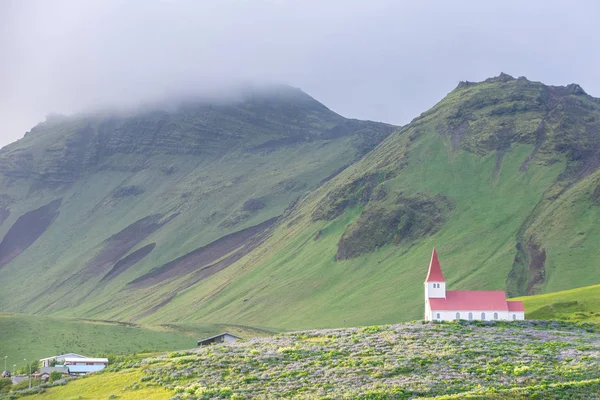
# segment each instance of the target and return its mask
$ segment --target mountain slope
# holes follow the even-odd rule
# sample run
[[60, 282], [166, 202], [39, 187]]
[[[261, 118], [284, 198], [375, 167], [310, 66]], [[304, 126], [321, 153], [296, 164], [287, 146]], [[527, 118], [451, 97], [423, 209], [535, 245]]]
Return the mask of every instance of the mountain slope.
[[346, 120], [299, 91], [286, 88], [248, 95], [230, 104], [186, 104], [174, 110], [149, 112], [131, 116], [59, 118], [42, 125], [0, 153], [3, 182], [0, 269], [0, 299], [7, 310], [148, 323], [195, 321], [277, 327], [287, 329], [386, 323], [422, 317], [422, 284], [432, 246], [436, 245], [450, 289], [502, 289], [515, 296], [568, 289], [600, 282], [598, 273], [600, 234], [600, 102], [575, 85], [551, 86], [502, 74], [479, 83], [464, 82], [432, 108], [401, 129], [375, 123]]
[[[237, 97], [221, 101], [191, 100], [167, 107], [141, 110], [127, 114], [113, 113], [50, 117], [18, 141], [0, 150], [0, 304], [5, 311], [73, 315], [109, 314], [117, 292], [134, 293], [136, 300], [145, 301], [144, 315], [168, 301], [181, 289], [203, 280], [237, 260], [264, 240], [266, 230], [293, 201], [370, 150], [394, 129], [391, 125], [344, 119], [298, 89], [281, 86], [246, 90]], [[166, 292], [146, 289], [155, 278], [163, 285], [185, 276], [185, 281]], [[160, 275], [161, 268], [170, 268], [169, 274]], [[203, 270], [190, 278], [188, 273]]]
[[[268, 240], [239, 262], [207, 280], [195, 284], [144, 320], [152, 322], [170, 318], [177, 320], [231, 321], [289, 328], [326, 327], [389, 322], [419, 318], [422, 314], [422, 285], [432, 246], [436, 245], [450, 289], [505, 289], [512, 296], [558, 290], [600, 282], [597, 267], [600, 255], [596, 250], [600, 242], [598, 187], [600, 183], [600, 103], [576, 85], [556, 87], [503, 75], [478, 83], [463, 82], [436, 106], [393, 134], [364, 157], [299, 202], [282, 219]], [[125, 317], [130, 313], [124, 308], [117, 311], [118, 316]]]
[[538, 319], [568, 320], [576, 322], [591, 322], [596, 323], [600, 321], [600, 285], [594, 285], [585, 287], [531, 296], [525, 296], [518, 299], [524, 302], [528, 317]]

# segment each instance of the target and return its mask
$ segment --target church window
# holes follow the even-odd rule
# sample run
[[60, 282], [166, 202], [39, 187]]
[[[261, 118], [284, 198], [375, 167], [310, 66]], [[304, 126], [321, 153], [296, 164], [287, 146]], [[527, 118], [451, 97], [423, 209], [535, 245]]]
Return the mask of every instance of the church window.
[[460, 314], [458, 311], [456, 314], [456, 317], [455, 317], [457, 320], [460, 319]]
[[436, 316], [436, 317], [439, 321], [441, 319], [440, 314], [441, 313], [437, 313]]
[[498, 313], [494, 313], [494, 320], [498, 320]]
[[516, 314], [513, 314], [513, 320], [516, 320]]
[[468, 314], [468, 318], [470, 321], [473, 320], [473, 313], [471, 312]]
[[481, 314], [481, 320], [485, 320], [486, 318], [485, 314], [483, 311]]

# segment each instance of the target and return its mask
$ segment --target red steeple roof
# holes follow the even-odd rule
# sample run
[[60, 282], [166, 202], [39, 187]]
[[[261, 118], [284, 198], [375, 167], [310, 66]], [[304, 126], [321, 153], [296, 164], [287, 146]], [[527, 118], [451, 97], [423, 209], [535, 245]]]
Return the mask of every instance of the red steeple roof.
[[429, 271], [425, 282], [445, 282], [444, 276], [443, 276], [440, 265], [435, 247], [434, 247], [431, 260], [430, 262]]

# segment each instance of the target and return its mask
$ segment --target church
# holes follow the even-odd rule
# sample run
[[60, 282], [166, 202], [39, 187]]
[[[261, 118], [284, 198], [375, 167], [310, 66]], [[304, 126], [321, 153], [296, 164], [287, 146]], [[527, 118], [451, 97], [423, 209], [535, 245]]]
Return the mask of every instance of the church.
[[524, 320], [524, 306], [522, 301], [507, 301], [504, 291], [456, 291], [446, 290], [446, 284], [435, 248], [434, 247], [429, 267], [429, 271], [425, 281], [425, 321], [448, 321], [461, 319], [466, 320]]

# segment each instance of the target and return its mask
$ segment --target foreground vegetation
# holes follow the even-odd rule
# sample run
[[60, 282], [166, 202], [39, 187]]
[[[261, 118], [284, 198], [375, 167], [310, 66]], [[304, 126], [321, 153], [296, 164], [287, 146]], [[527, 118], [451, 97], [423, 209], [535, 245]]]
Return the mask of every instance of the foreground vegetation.
[[201, 399], [288, 398], [359, 398], [366, 399], [451, 398], [485, 398], [508, 399], [518, 398], [575, 399], [593, 398], [600, 388], [600, 338], [594, 325], [578, 325], [565, 322], [526, 321], [517, 323], [495, 322], [421, 323], [288, 333], [269, 338], [256, 338], [240, 343], [219, 345], [143, 359], [129, 359], [109, 367], [108, 371], [59, 387], [47, 389], [44, 398], [71, 398], [79, 395], [84, 399], [107, 398], [137, 399], [143, 393], [149, 398]]
[[[7, 367], [12, 371], [15, 364], [17, 370], [23, 369], [27, 358], [27, 363], [45, 357], [72, 352], [89, 356], [164, 351], [194, 348], [198, 339], [226, 331], [245, 337], [265, 335], [272, 332], [242, 326], [199, 324], [176, 324], [157, 326], [146, 326], [105, 321], [80, 320], [16, 314], [0, 314], [0, 362], [7, 355]], [[4, 368], [3, 362], [0, 369]]]

